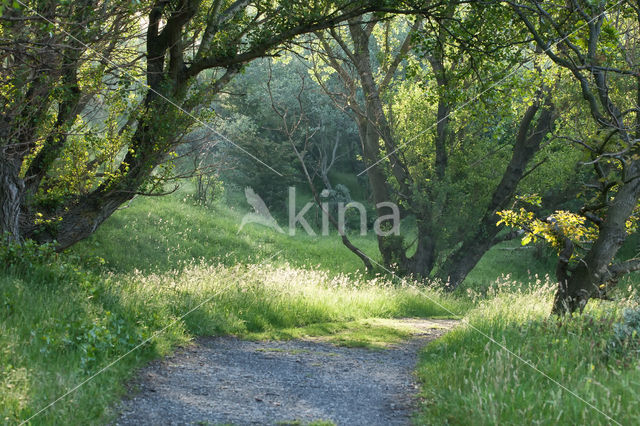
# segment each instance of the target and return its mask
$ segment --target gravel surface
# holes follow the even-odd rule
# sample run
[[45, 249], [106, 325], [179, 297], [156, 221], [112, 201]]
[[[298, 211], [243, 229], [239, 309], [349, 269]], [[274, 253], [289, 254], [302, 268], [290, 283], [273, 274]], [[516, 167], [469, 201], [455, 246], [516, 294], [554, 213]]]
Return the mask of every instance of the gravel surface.
[[402, 320], [417, 329], [412, 339], [385, 350], [339, 347], [317, 340], [269, 341], [246, 341], [231, 337], [201, 338], [193, 345], [179, 350], [172, 356], [154, 362], [142, 369], [132, 385], [137, 391], [121, 403], [120, 416], [115, 425], [268, 424], [287, 424], [296, 420], [303, 424], [320, 420], [331, 421], [339, 425], [403, 425], [409, 423], [417, 389], [413, 374], [419, 350], [429, 341], [438, 337], [455, 325], [455, 320]]

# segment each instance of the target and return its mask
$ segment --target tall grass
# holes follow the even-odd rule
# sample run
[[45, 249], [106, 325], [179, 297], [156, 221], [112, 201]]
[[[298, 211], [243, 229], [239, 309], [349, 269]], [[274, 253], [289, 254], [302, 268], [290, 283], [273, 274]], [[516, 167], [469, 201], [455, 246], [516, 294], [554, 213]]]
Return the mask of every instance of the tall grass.
[[[423, 383], [422, 392], [425, 402], [417, 420], [418, 424], [472, 424], [483, 425], [506, 424], [612, 424], [614, 419], [623, 424], [636, 424], [640, 418], [640, 370], [637, 355], [626, 359], [610, 353], [608, 346], [612, 338], [613, 323], [619, 320], [622, 306], [637, 304], [632, 297], [616, 303], [607, 302], [591, 303], [584, 315], [562, 320], [548, 316], [555, 285], [549, 281], [534, 283], [526, 289], [518, 282], [501, 280], [490, 289], [488, 297], [484, 298], [467, 314], [466, 324], [427, 346], [421, 355], [418, 372]], [[498, 344], [492, 342], [481, 333], [491, 336]]]
[[[237, 235], [237, 214], [228, 208], [212, 211], [184, 203], [180, 198], [146, 199], [118, 213], [93, 237], [62, 256], [33, 246], [20, 249], [13, 247], [4, 252], [0, 272], [0, 423], [15, 424], [29, 417], [131, 350], [130, 354], [34, 418], [32, 424], [100, 424], [113, 417], [113, 405], [125, 391], [124, 383], [143, 362], [170, 352], [177, 345], [186, 344], [196, 336], [225, 334], [279, 336], [277, 331], [315, 324], [344, 324], [373, 317], [446, 316], [447, 310], [460, 311], [467, 305], [434, 289], [424, 293], [412, 283], [394, 283], [381, 277], [363, 277], [357, 261], [352, 261], [336, 238], [291, 237], [267, 232], [257, 226]], [[105, 267], [87, 265], [95, 254], [104, 257]]]

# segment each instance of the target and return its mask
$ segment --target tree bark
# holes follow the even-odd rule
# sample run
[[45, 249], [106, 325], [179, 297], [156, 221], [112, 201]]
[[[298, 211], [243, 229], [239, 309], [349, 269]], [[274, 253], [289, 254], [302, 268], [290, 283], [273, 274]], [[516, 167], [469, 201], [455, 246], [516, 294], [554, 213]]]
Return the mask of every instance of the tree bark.
[[3, 151], [0, 155], [0, 232], [5, 240], [15, 242], [19, 242], [23, 239], [20, 230], [20, 214], [22, 202], [24, 195], [24, 182], [19, 176], [22, 159], [15, 155], [8, 153], [7, 147], [3, 147]]
[[[355, 66], [361, 83], [365, 101], [366, 120], [370, 126], [369, 133], [372, 145], [375, 141], [375, 148], [379, 152], [380, 141], [384, 142], [392, 173], [401, 191], [400, 197], [407, 197], [409, 192], [408, 185], [409, 176], [398, 156], [392, 132], [384, 110], [380, 92], [385, 87], [378, 87], [374, 79], [370, 55], [370, 32], [368, 28], [363, 28], [359, 20], [351, 20], [349, 27], [351, 36], [354, 46], [353, 57]], [[387, 70], [387, 76], [396, 71], [394, 67]], [[377, 157], [374, 163], [380, 161], [380, 157]], [[378, 164], [374, 168], [382, 167]]]
[[626, 239], [626, 222], [633, 212], [640, 194], [640, 162], [636, 160], [629, 168], [628, 172], [631, 178], [620, 188], [608, 210], [607, 215], [599, 229], [599, 236], [585, 257], [572, 268], [567, 268], [565, 272], [558, 273], [559, 286], [554, 301], [552, 312], [559, 315], [569, 314], [582, 310], [590, 298], [600, 291], [600, 286], [621, 274], [616, 269], [619, 264], [612, 264], [613, 258]]
[[415, 254], [404, 261], [408, 272], [418, 278], [425, 278], [429, 277], [435, 264], [436, 256], [436, 247], [434, 239], [431, 236], [431, 232], [421, 232], [419, 228], [416, 242], [417, 246]]
[[496, 212], [507, 207], [508, 203], [512, 198], [519, 183], [525, 174], [528, 165], [540, 148], [540, 145], [547, 133], [551, 131], [555, 118], [554, 108], [548, 96], [534, 128], [534, 119], [540, 108], [540, 104], [534, 104], [529, 107], [521, 120], [512, 155], [500, 182], [493, 192], [492, 198], [482, 218], [477, 231], [464, 240], [459, 248], [449, 256], [438, 272], [438, 278], [448, 283], [448, 288], [453, 290], [460, 284], [488, 250], [502, 240], [496, 237], [501, 229], [496, 224], [498, 220]]

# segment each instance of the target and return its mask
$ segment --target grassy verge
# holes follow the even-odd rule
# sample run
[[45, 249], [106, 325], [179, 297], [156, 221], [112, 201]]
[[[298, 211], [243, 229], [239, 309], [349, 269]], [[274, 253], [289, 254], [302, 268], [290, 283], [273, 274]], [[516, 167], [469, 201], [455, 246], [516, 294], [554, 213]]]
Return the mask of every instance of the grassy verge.
[[[630, 301], [614, 304], [607, 302], [590, 304], [585, 315], [562, 321], [548, 317], [553, 288], [549, 285], [542, 285], [523, 291], [518, 283], [502, 282], [502, 288], [494, 287], [489, 296], [467, 315], [468, 323], [427, 346], [421, 355], [418, 370], [422, 383], [423, 409], [416, 420], [420, 424], [611, 424], [613, 419], [623, 424], [636, 424], [640, 418], [640, 369], [637, 354], [626, 356], [609, 351], [614, 321], [619, 321], [621, 308]], [[567, 391], [484, 337], [477, 330], [488, 335], [571, 391]], [[582, 401], [570, 392], [586, 400]]]

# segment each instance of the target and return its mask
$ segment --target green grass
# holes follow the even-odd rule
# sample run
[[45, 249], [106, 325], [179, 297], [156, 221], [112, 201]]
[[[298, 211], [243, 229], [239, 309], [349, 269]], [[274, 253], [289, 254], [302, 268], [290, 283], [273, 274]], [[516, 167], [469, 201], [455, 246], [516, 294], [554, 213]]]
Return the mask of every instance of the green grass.
[[346, 186], [349, 190], [352, 199], [358, 201], [363, 201], [367, 199], [368, 195], [367, 186], [362, 184], [363, 179], [358, 177], [352, 173], [343, 172], [337, 171], [332, 171], [329, 173], [329, 177], [333, 185], [334, 186], [341, 184]]
[[[589, 303], [585, 315], [563, 320], [548, 317], [553, 288], [550, 284], [533, 286], [526, 290], [517, 282], [502, 281], [490, 291], [490, 297], [482, 300], [466, 317], [467, 323], [428, 345], [421, 354], [418, 371], [422, 384], [423, 407], [415, 422], [419, 424], [464, 424], [483, 425], [508, 424], [612, 424], [610, 417], [623, 424], [637, 424], [640, 417], [640, 371], [637, 354], [629, 358], [608, 355], [607, 344], [612, 338], [612, 323], [619, 319], [621, 306], [636, 304], [632, 301]], [[513, 354], [491, 342], [482, 333], [509, 349]], [[607, 415], [602, 414], [579, 399], [577, 395]], [[523, 363], [521, 359], [531, 362], [538, 371]], [[549, 380], [545, 375], [562, 384], [566, 389]]]
[[[630, 296], [619, 302], [589, 303], [587, 315], [558, 323], [548, 317], [553, 286], [541, 278], [551, 265], [533, 256], [533, 250], [502, 250], [501, 246], [489, 252], [457, 293], [450, 294], [381, 276], [365, 276], [360, 260], [342, 246], [338, 238], [281, 235], [254, 224], [237, 233], [242, 212], [225, 205], [208, 208], [192, 206], [182, 193], [172, 197], [140, 199], [111, 217], [97, 233], [62, 256], [31, 248], [3, 252], [0, 277], [0, 423], [13, 424], [29, 417], [147, 339], [153, 339], [42, 413], [32, 424], [101, 424], [113, 418], [113, 405], [126, 391], [124, 384], [141, 365], [200, 335], [234, 334], [242, 337], [270, 339], [313, 338], [348, 346], [382, 348], [406, 338], [411, 331], [392, 319], [404, 317], [443, 317], [454, 311], [469, 322], [429, 345], [422, 353], [418, 370], [424, 403], [416, 420], [418, 424], [606, 424], [606, 418], [482, 336], [481, 330], [618, 421], [633, 424], [640, 420], [640, 372], [638, 356], [607, 356], [606, 346], [622, 306], [635, 304]], [[375, 239], [354, 237], [355, 242], [372, 256], [378, 255]], [[105, 265], [97, 267], [91, 256], [102, 256]], [[502, 247], [517, 247], [517, 241]], [[510, 274], [496, 282], [501, 273]]]
[[461, 286], [461, 290], [472, 289], [476, 291], [485, 291], [495, 283], [497, 277], [503, 276], [508, 280], [514, 281], [524, 285], [535, 283], [537, 278], [544, 279], [546, 275], [553, 276], [555, 269], [555, 258], [549, 249], [536, 246], [522, 246], [519, 239], [502, 243], [497, 245], [487, 252], [467, 277]]
[[[152, 339], [33, 419], [32, 424], [100, 424], [112, 418], [114, 404], [125, 392], [124, 384], [144, 362], [162, 355], [200, 335], [281, 336], [299, 329], [318, 335], [335, 333], [344, 344], [373, 346], [395, 341], [405, 335], [394, 326], [367, 327], [368, 318], [447, 316], [446, 310], [461, 311], [469, 305], [439, 291], [419, 288], [409, 282], [394, 283], [383, 277], [363, 277], [357, 258], [344, 249], [337, 238], [287, 237], [256, 226], [237, 235], [237, 213], [224, 207], [212, 210], [188, 205], [178, 197], [143, 199], [116, 214], [93, 237], [62, 256], [31, 248], [7, 251], [0, 279], [0, 423], [15, 424], [30, 417], [147, 339]], [[86, 265], [94, 254], [105, 258], [104, 269]]]
[[322, 323], [316, 323], [301, 327], [285, 328], [256, 333], [250, 333], [244, 336], [249, 339], [264, 340], [285, 340], [314, 338], [312, 340], [328, 342], [338, 346], [353, 347], [363, 347], [371, 349], [383, 349], [408, 339], [419, 330], [399, 320], [390, 318], [371, 318], [352, 321], [337, 321]]
[[[182, 192], [176, 196], [140, 199], [134, 200], [129, 208], [117, 212], [90, 238], [73, 247], [72, 252], [99, 256], [105, 259], [107, 267], [118, 272], [129, 272], [136, 270], [155, 272], [179, 268], [195, 259], [203, 259], [208, 262], [220, 262], [226, 265], [258, 261], [277, 254], [276, 262], [287, 262], [302, 267], [318, 267], [336, 273], [349, 273], [365, 270], [361, 260], [342, 245], [337, 235], [328, 236], [310, 236], [299, 229], [294, 237], [276, 232], [261, 225], [249, 224], [239, 232], [240, 219], [248, 209], [240, 209], [219, 204], [212, 207], [193, 206], [190, 199]], [[355, 235], [350, 238], [360, 248], [374, 259], [379, 258], [376, 238]]]

